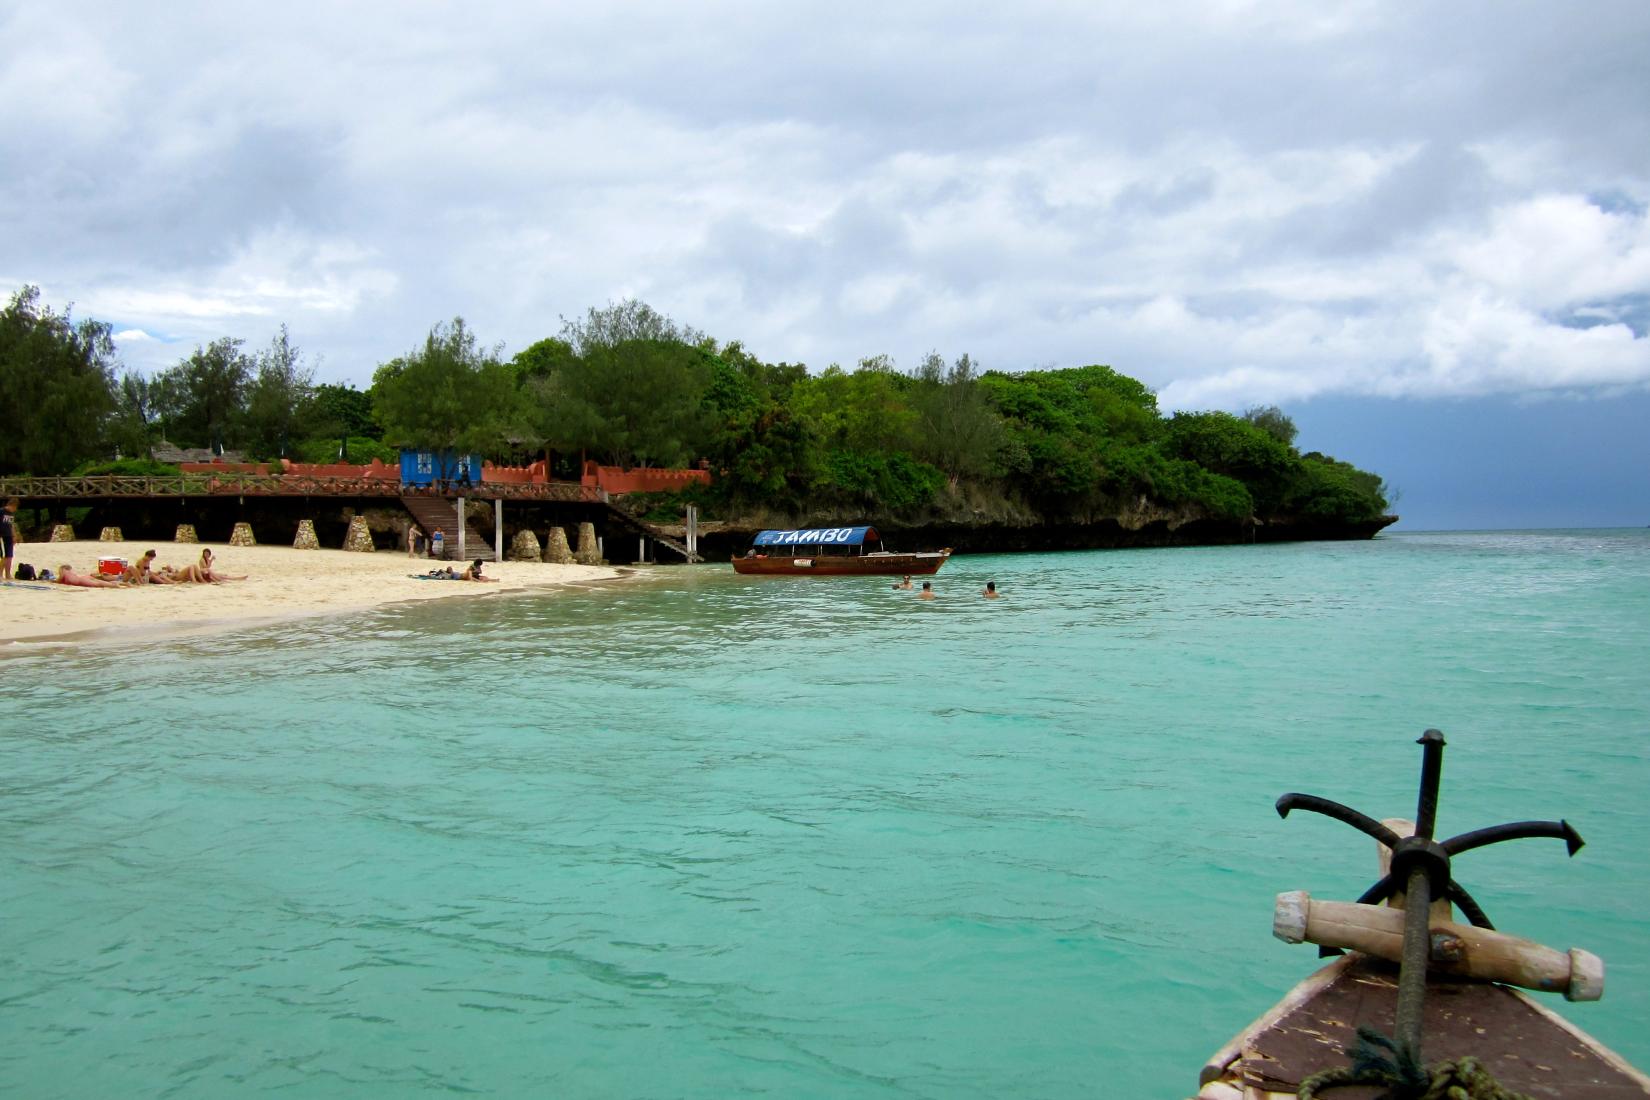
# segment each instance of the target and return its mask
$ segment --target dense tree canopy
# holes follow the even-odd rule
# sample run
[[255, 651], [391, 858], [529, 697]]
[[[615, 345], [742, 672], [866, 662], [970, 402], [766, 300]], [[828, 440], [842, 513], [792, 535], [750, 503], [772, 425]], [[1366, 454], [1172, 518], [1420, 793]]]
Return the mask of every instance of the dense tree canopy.
[[37, 287], [27, 286], [18, 291], [0, 314], [0, 472], [54, 473], [64, 471], [85, 459], [101, 456], [111, 440], [110, 420], [115, 408], [114, 349], [108, 324], [90, 320], [74, 321], [68, 312], [58, 313], [41, 304]]
[[309, 461], [388, 459], [400, 445], [510, 457], [543, 449], [567, 458], [583, 456], [618, 465], [705, 465], [716, 474], [712, 486], [693, 491], [710, 513], [805, 520], [871, 515], [884, 521], [1000, 514], [1059, 522], [1151, 506], [1223, 520], [1294, 518], [1326, 523], [1368, 521], [1387, 509], [1380, 478], [1321, 454], [1296, 451], [1294, 422], [1276, 406], [1163, 416], [1149, 387], [1104, 365], [1018, 372], [985, 371], [969, 356], [928, 355], [908, 374], [882, 354], [812, 374], [800, 364], [762, 362], [737, 342], [722, 344], [632, 299], [592, 310], [503, 363], [500, 348], [484, 348], [461, 318], [435, 326], [413, 352], [378, 366], [369, 392], [338, 384], [318, 384], [283, 327], [265, 348], [249, 355], [237, 339], [216, 340], [150, 378], [129, 371], [117, 380], [108, 326], [53, 313], [26, 287], [0, 316], [0, 413], [15, 430], [0, 433], [0, 469], [58, 472], [86, 459], [139, 453], [162, 435], [179, 445], [239, 447], [262, 459], [292, 454]]
[[383, 425], [386, 443], [399, 447], [415, 447], [444, 451], [497, 453], [520, 439], [527, 421], [515, 374], [499, 360], [500, 348], [483, 349], [460, 317], [432, 328], [422, 346], [402, 358], [381, 366], [375, 375], [371, 393], [375, 418]]

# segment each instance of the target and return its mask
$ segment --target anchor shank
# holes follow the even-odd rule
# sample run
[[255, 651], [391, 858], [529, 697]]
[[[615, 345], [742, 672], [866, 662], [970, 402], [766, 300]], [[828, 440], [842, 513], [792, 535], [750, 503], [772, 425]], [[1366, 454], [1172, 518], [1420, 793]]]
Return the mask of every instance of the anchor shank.
[[1435, 729], [1428, 729], [1418, 741], [1423, 747], [1423, 764], [1417, 810], [1415, 835], [1431, 840], [1435, 834], [1436, 815], [1441, 777], [1443, 750], [1446, 744], [1442, 733]]
[[1396, 1007], [1395, 1038], [1401, 1049], [1407, 1050], [1418, 1065], [1421, 1059], [1422, 1020], [1431, 942], [1429, 923], [1431, 892], [1427, 871], [1424, 867], [1416, 866], [1409, 873], [1406, 890], [1403, 950]]

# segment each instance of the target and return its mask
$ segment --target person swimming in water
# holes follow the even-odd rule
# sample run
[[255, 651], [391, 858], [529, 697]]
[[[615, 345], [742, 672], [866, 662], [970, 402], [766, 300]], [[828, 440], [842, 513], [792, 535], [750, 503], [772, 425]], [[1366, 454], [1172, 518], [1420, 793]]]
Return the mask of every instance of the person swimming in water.
[[931, 600], [935, 599], [935, 594], [932, 587], [932, 582], [924, 581], [920, 592], [918, 598], [922, 600]]
[[1001, 597], [997, 590], [994, 580], [988, 581], [981, 593], [982, 597], [989, 599], [996, 599]]
[[896, 590], [909, 590], [913, 587], [910, 575], [905, 575], [901, 581], [891, 586]]

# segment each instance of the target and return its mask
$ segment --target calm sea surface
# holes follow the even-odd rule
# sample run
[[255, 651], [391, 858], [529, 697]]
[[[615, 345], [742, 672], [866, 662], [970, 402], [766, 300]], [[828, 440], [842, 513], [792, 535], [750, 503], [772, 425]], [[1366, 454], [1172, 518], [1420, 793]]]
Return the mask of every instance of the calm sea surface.
[[[1557, 841], [1522, 841], [1461, 856], [1455, 872], [1502, 929], [1606, 958], [1606, 998], [1596, 1005], [1551, 1004], [1643, 1067], [1650, 1058], [1650, 531], [1400, 534], [1365, 543], [957, 558], [936, 579], [941, 598], [927, 605], [879, 580], [739, 580], [724, 566], [659, 570], [648, 581], [567, 594], [422, 606], [212, 638], [74, 652], [14, 647], [0, 666], [0, 1095], [30, 1097], [290, 1095], [376, 1097], [448, 1092], [579, 1097], [1185, 1097], [1207, 1055], [1317, 964], [1314, 950], [1269, 936], [1273, 894], [1293, 888], [1350, 900], [1374, 879], [1374, 844], [1342, 825], [1304, 813], [1280, 822], [1272, 801], [1292, 789], [1338, 798], [1378, 817], [1411, 815], [1425, 727], [1449, 737], [1439, 826], [1445, 836], [1505, 820], [1568, 817], [1589, 842], [1573, 861]], [[1005, 592], [995, 603], [975, 593], [990, 578]]]

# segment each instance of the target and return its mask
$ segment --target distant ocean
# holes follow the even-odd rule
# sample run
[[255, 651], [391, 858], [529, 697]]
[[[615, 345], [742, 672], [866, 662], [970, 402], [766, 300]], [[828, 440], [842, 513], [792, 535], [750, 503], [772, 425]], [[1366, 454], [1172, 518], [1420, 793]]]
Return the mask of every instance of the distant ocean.
[[1460, 856], [1455, 873], [1502, 929], [1606, 959], [1606, 997], [1598, 1004], [1549, 1003], [1644, 1068], [1650, 1056], [1650, 530], [1393, 534], [1368, 542], [954, 558], [927, 605], [879, 580], [750, 580], [719, 566], [658, 569], [648, 581], [549, 596], [426, 605], [139, 647], [12, 649], [0, 665], [0, 1094], [25, 1097], [535, 1095], [565, 1097], [1189, 1097], [1205, 1057], [1318, 964], [1314, 950], [1270, 937], [1273, 894], [1293, 888], [1350, 900], [1374, 879], [1374, 845], [1345, 826], [1306, 814], [1279, 821], [1271, 804], [1291, 789], [1337, 798], [1378, 817], [1412, 814], [1423, 729], [1446, 732], [1442, 834], [1523, 818], [1568, 818], [1589, 842], [1573, 861], [1557, 841], [1522, 841]]

